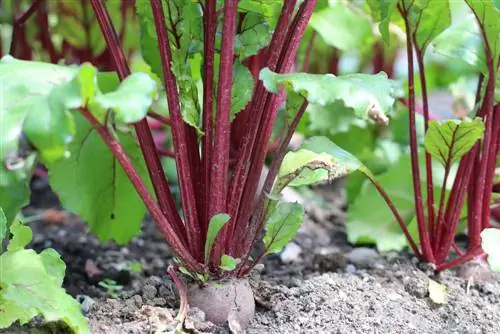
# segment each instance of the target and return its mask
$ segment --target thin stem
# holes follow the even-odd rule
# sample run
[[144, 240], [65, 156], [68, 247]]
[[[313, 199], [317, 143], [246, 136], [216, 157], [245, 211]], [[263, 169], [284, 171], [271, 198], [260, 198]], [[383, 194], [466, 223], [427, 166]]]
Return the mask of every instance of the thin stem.
[[[231, 122], [231, 102], [232, 74], [234, 51], [234, 37], [236, 32], [237, 0], [228, 0], [224, 2], [224, 10], [222, 34], [222, 40], [218, 88], [217, 101], [217, 107], [213, 156], [211, 174], [211, 185], [212, 197], [210, 201], [210, 216], [227, 211], [226, 202], [226, 198], [228, 189], [229, 171], [230, 138]], [[216, 266], [219, 263], [224, 244], [223, 239], [222, 242], [216, 242], [212, 254], [212, 261]], [[227, 224], [222, 233], [218, 238], [223, 238], [222, 236], [227, 229]], [[237, 217], [231, 217], [232, 220]]]
[[[425, 155], [426, 181], [427, 189], [427, 208], [428, 230], [430, 233], [429, 237], [431, 246], [434, 245], [434, 232], [435, 219], [434, 200], [434, 189], [431, 156], [426, 150]], [[422, 91], [424, 123], [425, 133], [428, 131], [429, 121], [429, 111], [427, 87], [425, 72], [424, 58], [422, 51], [419, 47], [415, 47], [415, 52], [419, 69], [419, 74]], [[416, 35], [413, 34], [414, 45], [417, 45], [416, 40]], [[439, 208], [441, 211], [441, 206]], [[439, 204], [443, 205], [443, 203]]]
[[[175, 202], [162, 167], [161, 161], [150, 129], [146, 119], [144, 119], [134, 125], [144, 159], [161, 209], [164, 215], [173, 219], [175, 231], [184, 238], [186, 237], [186, 231], [175, 205]], [[120, 41], [111, 21], [109, 14], [103, 2], [99, 0], [91, 0], [91, 3], [101, 29], [105, 38], [107, 46], [115, 65], [120, 80], [124, 80], [131, 73], [128, 64], [126, 57], [123, 52]]]
[[86, 118], [101, 137], [121, 166], [151, 214], [155, 223], [168, 241], [170, 246], [180, 259], [191, 269], [197, 272], [203, 270], [202, 265], [193, 258], [187, 249], [185, 244], [174, 229], [171, 223], [164, 215], [135, 169], [127, 154], [116, 138], [109, 132], [105, 126], [101, 125], [93, 115], [86, 109], [81, 109], [82, 115]]
[[492, 125], [492, 141], [490, 151], [486, 153], [488, 157], [486, 179], [484, 190], [484, 197], [482, 210], [483, 214], [482, 229], [488, 228], [491, 214], [491, 209], [490, 204], [492, 196], [492, 191], [495, 175], [496, 163], [497, 155], [500, 149], [498, 141], [500, 134], [500, 104], [498, 104], [494, 107], [494, 111], [490, 117], [493, 118]]
[[167, 272], [171, 278], [177, 289], [179, 293], [180, 301], [180, 305], [178, 314], [176, 318], [180, 323], [179, 325], [181, 328], [187, 315], [189, 306], [188, 303], [188, 299], [187, 290], [185, 285], [182, 281], [177, 275], [176, 271], [178, 266], [169, 265]]
[[303, 72], [307, 72], [309, 71], [310, 59], [311, 54], [313, 49], [315, 40], [317, 35], [316, 31], [313, 31], [307, 47], [305, 56], [302, 69]]
[[180, 103], [176, 80], [171, 68], [171, 54], [167, 30], [165, 24], [165, 18], [162, 4], [160, 0], [151, 0], [151, 3], [158, 40], [162, 64], [163, 77], [167, 98], [169, 112], [171, 117], [173, 142], [183, 209], [185, 216], [187, 232], [187, 237], [191, 250], [197, 259], [203, 259], [203, 246], [200, 228], [198, 222], [196, 199], [193, 184], [194, 176], [191, 172], [191, 168], [189, 158], [188, 143], [185, 128], [180, 109]]
[[408, 76], [409, 102], [409, 122], [410, 144], [412, 171], [412, 175], [413, 181], [415, 206], [422, 251], [422, 256], [424, 260], [433, 263], [434, 261], [434, 257], [425, 220], [422, 195], [420, 182], [421, 182], [418, 158], [418, 149], [416, 133], [415, 108], [416, 110], [415, 95], [414, 73], [413, 52], [413, 45], [411, 39], [410, 29], [407, 14], [404, 8], [399, 7], [400, 10], [405, 22], [406, 33], [407, 37], [406, 41], [407, 47]]
[[31, 5], [26, 12], [24, 12], [18, 19], [17, 17], [13, 23], [13, 26], [20, 26], [24, 24], [36, 11], [39, 5], [42, 1], [43, 0], [34, 0]]
[[36, 16], [38, 25], [40, 29], [39, 34], [39, 38], [42, 45], [49, 55], [50, 59], [52, 63], [57, 63], [57, 62], [61, 56], [56, 50], [51, 38], [51, 35], [49, 30], [49, 26], [47, 9], [46, 2], [44, 4], [38, 7]]
[[437, 265], [436, 267], [436, 271], [438, 272], [442, 272], [443, 271], [464, 263], [475, 258], [481, 257], [485, 254], [482, 250], [480, 246], [478, 246], [473, 249], [468, 251], [468, 252], [457, 258], [451, 261]]
[[213, 105], [214, 83], [214, 67], [215, 39], [217, 27], [216, 6], [216, 0], [207, 0], [204, 10], [204, 48], [203, 77], [203, 127], [204, 135], [202, 141], [202, 156], [201, 160], [202, 168], [202, 174], [203, 208], [201, 226], [203, 235], [206, 235], [209, 219], [209, 212], [208, 203], [211, 196], [211, 180], [210, 175], [211, 167], [213, 120]]
[[170, 118], [164, 116], [154, 112], [150, 111], [149, 113], [148, 111], [148, 116], [154, 119], [155, 119], [160, 122], [164, 125], [171, 126], [172, 122], [171, 122]]

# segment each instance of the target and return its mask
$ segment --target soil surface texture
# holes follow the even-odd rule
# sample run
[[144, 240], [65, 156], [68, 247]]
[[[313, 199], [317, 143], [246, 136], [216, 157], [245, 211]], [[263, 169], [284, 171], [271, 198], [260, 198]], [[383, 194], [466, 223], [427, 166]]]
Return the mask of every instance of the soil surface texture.
[[[259, 268], [251, 274], [250, 281], [256, 297], [257, 313], [245, 333], [251, 334], [302, 333], [500, 333], [500, 278], [486, 270], [481, 263], [471, 263], [435, 276], [431, 268], [417, 263], [410, 253], [380, 253], [369, 247], [354, 247], [347, 243], [343, 225], [345, 218], [342, 199], [337, 193], [320, 188], [315, 191], [322, 201], [307, 201], [308, 216], [296, 238], [280, 254], [267, 257]], [[175, 332], [179, 325], [175, 319], [179, 300], [175, 287], [165, 271], [171, 257], [168, 246], [154, 224], [148, 221], [144, 224], [142, 234], [123, 247], [112, 243], [101, 244], [87, 229], [86, 225], [76, 216], [64, 214], [62, 220], [33, 222], [34, 238], [31, 247], [39, 251], [50, 246], [58, 251], [67, 265], [65, 288], [80, 301], [94, 334], [157, 333]], [[231, 333], [228, 326], [216, 326], [204, 320], [204, 314], [196, 308], [190, 310], [183, 330], [187, 333]], [[4, 333], [67, 333], [61, 325], [45, 324], [39, 319], [26, 326], [0, 331]], [[57, 206], [50, 194], [37, 192], [34, 184], [34, 199], [25, 214], [32, 215]], [[442, 304], [435, 304], [429, 296], [429, 279], [446, 285], [446, 301]]]

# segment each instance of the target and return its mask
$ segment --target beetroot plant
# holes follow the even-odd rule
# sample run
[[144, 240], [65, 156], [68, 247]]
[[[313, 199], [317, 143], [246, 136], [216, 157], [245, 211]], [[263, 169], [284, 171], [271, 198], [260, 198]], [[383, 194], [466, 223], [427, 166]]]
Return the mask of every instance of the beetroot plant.
[[[308, 105], [343, 104], [358, 117], [384, 122], [395, 101], [395, 87], [385, 74], [370, 75], [356, 74], [343, 76], [291, 73], [302, 36], [316, 4], [315, 0], [226, 1], [136, 0], [135, 4], [141, 32], [141, 54], [149, 67], [133, 74], [106, 2], [91, 0], [90, 4], [113, 65], [100, 70], [90, 62], [71, 66], [19, 60], [7, 55], [0, 62], [1, 96], [0, 112], [1, 136], [0, 200], [10, 223], [18, 209], [26, 204], [29, 193], [28, 183], [37, 162], [47, 167], [51, 187], [58, 195], [64, 207], [80, 215], [100, 239], [124, 243], [137, 233], [147, 209], [175, 255], [175, 263], [167, 270], [181, 291], [181, 319], [187, 310], [187, 302], [204, 310], [209, 320], [220, 323], [230, 319], [230, 327], [245, 327], [253, 313], [254, 304], [249, 284], [242, 280], [264, 255], [280, 251], [300, 227], [305, 211], [299, 204], [282, 202], [280, 194], [284, 187], [313, 184], [336, 178], [363, 167], [358, 160], [323, 137], [310, 138], [298, 151], [285, 154], [291, 137]], [[166, 151], [154, 142], [147, 117], [159, 119], [172, 136], [173, 150], [167, 154], [175, 161], [182, 208], [178, 209], [159, 156]], [[274, 124], [280, 108], [286, 113], [288, 127], [280, 138], [263, 185], [259, 186]], [[168, 115], [152, 112], [152, 102], [167, 104]], [[177, 269], [191, 279], [187, 289], [176, 274]], [[261, 239], [264, 246], [260, 253], [255, 246]]]

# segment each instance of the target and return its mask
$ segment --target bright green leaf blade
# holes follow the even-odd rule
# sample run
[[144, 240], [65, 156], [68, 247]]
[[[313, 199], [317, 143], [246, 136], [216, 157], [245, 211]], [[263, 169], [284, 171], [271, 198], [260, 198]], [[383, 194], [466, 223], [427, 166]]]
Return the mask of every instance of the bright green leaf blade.
[[2, 150], [0, 157], [0, 162], [4, 162], [5, 156], [17, 155], [18, 142], [22, 129], [34, 145], [41, 150], [42, 157], [52, 161], [63, 156], [65, 152], [65, 147], [70, 140], [74, 129], [72, 120], [65, 107], [66, 101], [65, 91], [75, 89], [73, 85], [66, 86], [77, 74], [79, 68], [62, 66], [39, 62], [18, 60], [6, 55], [0, 62], [0, 94], [1, 98], [0, 109], [0, 123], [6, 135], [0, 136], [0, 146]]
[[429, 128], [425, 136], [424, 145], [427, 152], [440, 161], [443, 166], [447, 166], [452, 164], [457, 161], [470, 150], [475, 143], [481, 138], [484, 132], [484, 125], [481, 119], [477, 118], [473, 120], [467, 119], [462, 121], [456, 120], [449, 120], [442, 122], [431, 120], [429, 123]]
[[132, 74], [125, 79], [115, 91], [96, 96], [94, 103], [90, 106], [96, 107], [100, 110], [113, 110], [115, 117], [115, 121], [120, 124], [126, 124], [138, 122], [145, 117], [153, 101], [157, 97], [156, 82], [145, 73], [139, 72]]
[[466, 0], [467, 4], [471, 7], [484, 31], [485, 37], [491, 51], [492, 58], [494, 63], [493, 68], [497, 68], [499, 60], [498, 59], [500, 55], [500, 9], [493, 0]]
[[213, 245], [216, 238], [220, 231], [223, 227], [230, 219], [229, 215], [224, 213], [220, 213], [213, 216], [210, 220], [208, 228], [204, 251], [205, 257], [205, 263], [208, 263]]
[[246, 66], [238, 62], [236, 62], [233, 67], [233, 83], [231, 99], [231, 120], [233, 120], [237, 113], [244, 109], [251, 99], [253, 95], [254, 87], [254, 81], [252, 75]]
[[430, 51], [436, 56], [440, 56], [444, 58], [443, 63], [452, 60], [458, 60], [469, 65], [485, 74], [487, 73], [486, 61], [479, 28], [473, 15], [471, 15], [458, 22], [455, 22], [432, 41]]
[[416, 43], [418, 48], [424, 53], [427, 47], [432, 40], [451, 25], [451, 14], [448, 0], [438, 0], [440, 1], [429, 0], [411, 1], [405, 0], [402, 3], [408, 13], [408, 20], [410, 28], [410, 33], [416, 37]]
[[[36, 160], [36, 154], [31, 154], [24, 159], [14, 158], [14, 160], [17, 160], [14, 165], [4, 161], [0, 158], [0, 205], [3, 209], [8, 223], [12, 223], [20, 209], [29, 203], [30, 191], [29, 182], [31, 179]], [[3, 148], [0, 145], [0, 155]], [[12, 160], [8, 156], [6, 160]], [[7, 168], [9, 164], [12, 166]]]
[[482, 242], [481, 246], [484, 251], [488, 256], [488, 262], [491, 268], [495, 272], [500, 272], [500, 251], [499, 253], [500, 245], [500, 229], [492, 228], [487, 228], [481, 232], [481, 236]]
[[385, 43], [389, 44], [390, 40], [389, 30], [389, 26], [392, 14], [396, 11], [396, 7], [398, 3], [398, 0], [367, 0], [368, 5], [370, 8], [372, 15], [376, 21], [380, 22], [379, 27], [380, 32]]
[[[0, 245], [3, 243], [8, 231], [8, 224], [7, 219], [1, 206], [0, 208]], [[0, 246], [0, 253], [2, 252], [2, 247]]]
[[447, 292], [446, 286], [435, 281], [431, 279], [429, 279], [429, 283], [428, 287], [429, 295], [430, 299], [436, 304], [444, 304], [446, 301], [446, 290]]
[[236, 267], [241, 261], [242, 260], [238, 258], [234, 258], [228, 255], [224, 254], [225, 255], [222, 255], [220, 262], [220, 268], [225, 271], [231, 271], [235, 269], [236, 269]]
[[[395, 219], [392, 213], [383, 199], [372, 184], [366, 181], [357, 197], [349, 207], [347, 215], [346, 230], [349, 242], [355, 244], [375, 244], [380, 252], [395, 250], [400, 252], [407, 244], [405, 237]], [[388, 194], [401, 216], [405, 221], [409, 221], [414, 215], [414, 200], [411, 190], [413, 185], [410, 173], [411, 169], [410, 158], [408, 155], [404, 157], [387, 172], [377, 177], [378, 181]]]
[[10, 231], [12, 236], [6, 249], [10, 252], [17, 251], [15, 250], [23, 249], [32, 239], [32, 231], [30, 227], [23, 225], [20, 221], [16, 220], [10, 227]]
[[[91, 333], [85, 318], [81, 313], [80, 306], [77, 301], [67, 294], [46, 270], [42, 257], [31, 250], [20, 249], [15, 251], [8, 251], [0, 256], [0, 314], [0, 328], [7, 328], [14, 322], [19, 320], [21, 324], [25, 324], [37, 315], [42, 315], [45, 321], [49, 322], [62, 320], [78, 334]], [[62, 268], [53, 268], [54, 271], [60, 272]]]
[[336, 48], [344, 51], [351, 50], [357, 50], [370, 48], [374, 41], [373, 34], [373, 30], [369, 19], [365, 16], [351, 9], [347, 6], [339, 2], [336, 2], [328, 7], [312, 14], [309, 24], [323, 39], [326, 43]]
[[382, 123], [388, 123], [388, 119], [386, 115], [391, 112], [396, 98], [400, 92], [396, 83], [388, 78], [386, 74], [382, 72], [374, 75], [364, 74], [350, 74], [337, 77], [331, 74], [322, 75], [318, 74], [297, 73], [287, 74], [278, 74], [271, 71], [265, 67], [260, 73], [259, 78], [263, 83], [266, 89], [273, 93], [278, 93], [279, 86], [283, 85], [289, 90], [293, 91], [302, 95], [312, 104], [317, 104], [324, 106], [340, 101], [347, 107], [352, 109], [358, 117], [369, 118]]
[[48, 275], [52, 277], [56, 285], [61, 286], [63, 282], [65, 274], [66, 266], [64, 262], [61, 257], [57, 251], [51, 248], [47, 248], [42, 251], [39, 255], [40, 258]]
[[313, 137], [304, 143], [298, 151], [287, 153], [278, 174], [278, 179], [276, 183], [274, 193], [279, 193], [286, 185], [295, 186], [311, 185], [330, 180], [346, 175], [363, 167], [361, 162], [356, 158], [333, 143], [325, 137]]
[[[69, 145], [70, 156], [48, 165], [51, 186], [58, 195], [64, 207], [82, 216], [89, 223], [91, 230], [103, 241], [114, 240], [122, 245], [139, 232], [141, 223], [145, 213], [145, 207], [132, 184], [119, 164], [97, 133], [81, 115], [77, 114], [75, 118], [77, 126], [77, 131], [74, 141]], [[145, 182], [150, 185], [149, 178], [141, 152], [134, 138], [128, 134], [118, 133], [118, 138], [134, 164], [136, 170]]]
[[303, 221], [305, 212], [303, 207], [297, 203], [280, 203], [276, 208], [269, 216], [265, 223], [266, 232], [263, 240], [265, 245], [265, 254], [280, 252], [287, 243], [295, 236]]
[[266, 18], [262, 15], [250, 12], [244, 17], [239, 34], [235, 38], [235, 53], [239, 55], [240, 62], [247, 58], [258, 53], [258, 51], [266, 46], [270, 40], [271, 32], [269, 24]]

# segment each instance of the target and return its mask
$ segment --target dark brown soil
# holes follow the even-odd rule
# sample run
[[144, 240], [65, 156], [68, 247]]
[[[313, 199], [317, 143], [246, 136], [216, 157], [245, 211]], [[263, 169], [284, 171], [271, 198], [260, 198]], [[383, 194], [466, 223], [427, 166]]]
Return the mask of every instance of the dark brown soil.
[[[248, 330], [248, 334], [273, 333], [500, 333], [500, 278], [493, 275], [473, 276], [481, 268], [479, 264], [469, 264], [464, 278], [458, 276], [455, 270], [445, 272], [436, 277], [424, 267], [418, 265], [411, 255], [403, 253], [392, 253], [380, 255], [370, 248], [353, 249], [346, 241], [343, 229], [342, 202], [336, 194], [328, 191], [323, 194], [330, 200], [326, 206], [312, 201], [308, 208], [309, 216], [292, 244], [287, 247], [283, 254], [269, 256], [260, 270], [253, 273], [250, 278], [256, 299], [257, 313]], [[146, 222], [141, 236], [134, 238], [129, 245], [119, 247], [114, 243], [101, 244], [91, 235], [86, 232], [86, 227], [77, 217], [70, 216], [61, 223], [35, 222], [31, 224], [35, 232], [32, 247], [39, 250], [52, 246], [61, 254], [67, 265], [67, 275], [64, 284], [67, 290], [81, 301], [94, 333], [165, 333], [175, 331], [179, 324], [174, 320], [178, 303], [175, 287], [164, 271], [171, 257], [168, 247], [152, 222]], [[184, 328], [186, 333], [230, 333], [229, 328], [205, 322], [203, 313], [196, 309], [191, 309]], [[447, 301], [442, 305], [435, 305], [428, 296], [429, 277], [447, 286]], [[40, 332], [32, 327], [10, 329], [9, 333]], [[43, 332], [64, 333], [53, 326]], [[102, 282], [116, 281], [116, 285], [104, 288]], [[54, 202], [42, 202], [36, 207], [43, 208]], [[29, 209], [29, 214], [43, 209]]]

